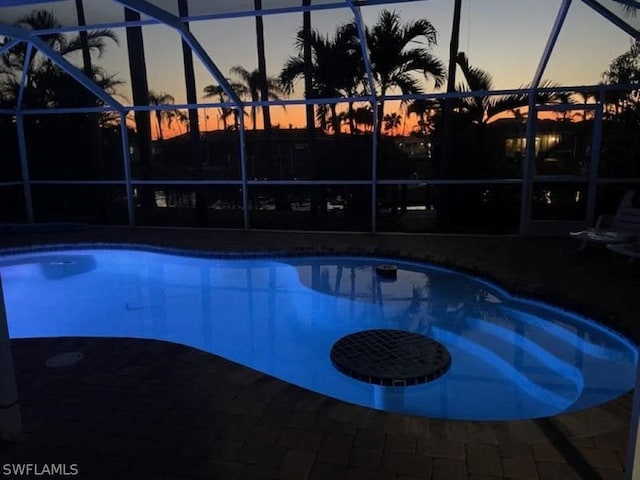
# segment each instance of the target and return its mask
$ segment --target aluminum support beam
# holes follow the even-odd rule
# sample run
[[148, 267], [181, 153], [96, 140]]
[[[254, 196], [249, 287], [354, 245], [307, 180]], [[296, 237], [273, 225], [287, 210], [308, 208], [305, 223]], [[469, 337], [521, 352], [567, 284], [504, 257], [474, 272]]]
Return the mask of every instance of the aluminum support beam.
[[615, 1], [618, 3], [629, 6], [633, 8], [640, 8], [640, 2], [636, 0], [612, 0]]
[[21, 76], [17, 99], [16, 100], [16, 113], [20, 114], [24, 97], [25, 87], [27, 82], [28, 72], [30, 61], [31, 55], [33, 51], [33, 44], [29, 43], [26, 50]]
[[33, 51], [33, 44], [27, 43], [25, 58], [23, 65], [18, 93], [16, 101], [16, 130], [21, 168], [23, 193], [25, 198], [25, 207], [27, 215], [27, 219], [29, 223], [34, 223], [34, 214], [31, 193], [30, 176], [28, 168], [28, 156], [26, 146], [26, 140], [24, 128], [24, 118], [21, 112], [30, 61], [31, 55]]
[[120, 128], [123, 165], [125, 180], [125, 186], [127, 202], [128, 221], [130, 226], [135, 226], [135, 210], [134, 206], [131, 169], [131, 161], [129, 149], [130, 144], [129, 139], [128, 130], [126, 122], [126, 113], [120, 113]]
[[572, 2], [572, 0], [563, 0], [536, 71], [534, 75], [529, 93], [528, 113], [526, 131], [526, 148], [523, 172], [523, 178], [521, 194], [520, 233], [522, 236], [528, 232], [531, 219], [533, 185], [533, 181], [535, 174], [535, 144], [537, 113], [536, 104], [537, 90], [564, 22]]
[[533, 93], [535, 94], [543, 75], [551, 55], [554, 48], [572, 2], [572, 0], [563, 0], [546, 44], [533, 79], [531, 83], [531, 87], [534, 91]]
[[590, 226], [595, 224], [595, 213], [597, 193], [597, 187], [599, 172], [599, 163], [600, 157], [603, 126], [603, 104], [599, 103], [595, 106], [594, 113], [594, 117], [591, 148], [591, 154], [589, 170], [589, 176], [587, 194], [587, 212], [586, 210], [587, 221]]
[[6, 44], [4, 46], [0, 47], [0, 55], [4, 54], [4, 53], [12, 48], [23, 41], [19, 39], [14, 39]]
[[241, 108], [239, 116], [239, 123], [238, 128], [240, 148], [240, 161], [241, 171], [242, 193], [243, 217], [243, 225], [245, 230], [249, 230], [250, 226], [248, 211], [248, 187], [247, 168], [245, 124], [244, 117], [244, 112]]
[[21, 167], [22, 181], [23, 189], [25, 200], [25, 206], [27, 217], [27, 223], [34, 223], [34, 217], [29, 170], [28, 165], [26, 147], [26, 141], [24, 129], [24, 122], [23, 115], [19, 112], [16, 113], [16, 130], [18, 138], [19, 155]]
[[[618, 15], [617, 15], [606, 8], [596, 0], [581, 0], [587, 5], [628, 34], [635, 38], [635, 40], [640, 40], [640, 31], [626, 22]], [[631, 2], [620, 2], [631, 6]], [[640, 8], [640, 4], [636, 3], [635, 7]]]

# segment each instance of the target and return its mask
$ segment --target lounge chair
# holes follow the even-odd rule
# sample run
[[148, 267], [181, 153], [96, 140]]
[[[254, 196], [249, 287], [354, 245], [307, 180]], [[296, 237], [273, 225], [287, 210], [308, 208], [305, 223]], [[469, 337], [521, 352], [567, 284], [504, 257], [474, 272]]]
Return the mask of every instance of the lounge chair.
[[630, 244], [635, 243], [637, 238], [640, 237], [640, 207], [633, 206], [633, 198], [636, 192], [631, 190], [624, 195], [617, 212], [613, 217], [609, 215], [600, 215], [594, 227], [578, 232], [571, 232], [569, 236], [583, 241], [580, 249], [584, 249], [589, 242], [604, 244]]

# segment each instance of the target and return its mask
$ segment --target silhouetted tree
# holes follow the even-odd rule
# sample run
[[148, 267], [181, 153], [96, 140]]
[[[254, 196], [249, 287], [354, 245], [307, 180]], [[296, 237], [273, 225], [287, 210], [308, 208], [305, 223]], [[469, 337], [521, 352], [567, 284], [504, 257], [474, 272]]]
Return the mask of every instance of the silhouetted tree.
[[605, 176], [624, 176], [633, 178], [640, 175], [640, 138], [637, 134], [640, 123], [640, 41], [636, 40], [627, 51], [613, 59], [608, 68], [603, 74], [603, 83], [610, 84], [633, 85], [629, 90], [609, 90], [601, 101], [605, 104], [605, 121], [603, 125], [602, 145], [600, 160], [600, 173]]
[[[265, 102], [270, 99], [271, 86], [267, 75], [263, 19], [259, 14], [255, 16], [257, 46], [258, 64], [258, 73], [260, 100]], [[262, 109], [264, 129], [268, 132], [271, 128], [270, 110], [268, 105], [264, 105]], [[262, 9], [262, 0], [254, 0], [254, 10], [259, 13]]]
[[[311, 21], [311, 12], [307, 10], [303, 12], [302, 41], [302, 51], [304, 83], [304, 90], [305, 98], [309, 99], [314, 97], [312, 63], [313, 53], [311, 39], [312, 30]], [[307, 132], [307, 139], [311, 150], [315, 150], [312, 146], [315, 140], [314, 108], [312, 104], [305, 104], [305, 117]], [[303, 7], [309, 7], [312, 0], [302, 0]]]
[[[324, 36], [317, 31], [313, 30], [307, 35], [303, 29], [298, 31], [296, 42], [297, 55], [288, 59], [280, 75], [280, 81], [287, 93], [292, 93], [296, 80], [304, 77], [306, 70], [310, 71], [312, 88], [314, 97], [324, 98], [349, 97], [357, 96], [363, 90], [364, 69], [362, 62], [355, 24], [351, 23], [339, 26], [333, 37]], [[341, 117], [337, 111], [336, 102], [317, 106], [316, 117], [320, 124], [321, 128], [326, 129], [326, 123], [330, 120], [332, 129], [335, 133], [340, 134]], [[353, 121], [353, 103], [349, 102], [349, 114], [345, 117], [349, 122], [351, 134], [356, 130]], [[307, 65], [305, 58], [305, 41], [311, 46], [311, 65]]]
[[[477, 124], [486, 124], [497, 115], [504, 112], [527, 106], [529, 99], [528, 92], [506, 95], [465, 97], [454, 104], [459, 110], [469, 115], [472, 121]], [[464, 76], [465, 83], [459, 83], [455, 89], [459, 92], [474, 91], [472, 92], [489, 91], [493, 89], [493, 77], [482, 68], [471, 66], [464, 52], [459, 52], [457, 62]], [[560, 103], [564, 100], [570, 102], [569, 97], [563, 97], [562, 93], [550, 91], [537, 92], [536, 100], [537, 104]], [[552, 88], [557, 86], [553, 81], [545, 80], [540, 83], [541, 88]], [[521, 89], [528, 89], [529, 85], [522, 85]]]
[[373, 117], [373, 112], [371, 107], [367, 106], [368, 107], [360, 107], [355, 110], [354, 115], [354, 119], [356, 130], [359, 130], [359, 126], [363, 126], [365, 132], [372, 131], [374, 122]]
[[[163, 134], [162, 125], [166, 122], [169, 128], [172, 121], [172, 111], [162, 109], [158, 109], [154, 111], [156, 119], [158, 139], [162, 141], [164, 139]], [[157, 93], [151, 90], [149, 92], [149, 105], [153, 106], [157, 106], [169, 104], [173, 104], [175, 102], [175, 98], [171, 94], [164, 92]]]
[[[209, 85], [204, 87], [204, 94], [203, 98], [215, 98], [221, 103], [228, 103], [230, 99], [222, 87], [215, 85]], [[227, 118], [232, 115], [234, 116], [234, 128], [238, 130], [238, 111], [236, 108], [227, 106], [219, 106], [220, 114], [219, 116], [223, 123], [223, 129], [226, 131], [228, 127], [227, 122]], [[232, 82], [227, 79], [227, 81], [236, 94], [240, 97], [246, 97], [248, 92], [247, 88], [242, 84], [236, 82]]]
[[393, 134], [393, 131], [401, 125], [401, 116], [397, 112], [393, 112], [393, 113], [385, 115], [383, 119], [384, 121], [384, 130]]
[[[640, 41], [636, 40], [627, 51], [612, 60], [608, 68], [603, 74], [603, 81], [607, 84], [640, 84]], [[616, 116], [629, 109], [635, 109], [640, 101], [640, 90], [635, 89], [628, 91], [621, 90], [607, 92], [607, 104], [613, 106], [613, 112]]]
[[433, 118], [436, 113], [440, 111], [441, 106], [440, 102], [433, 100], [417, 99], [410, 102], [406, 109], [407, 117], [411, 117], [411, 115], [415, 115], [418, 117], [417, 128], [417, 132], [423, 135], [427, 135], [433, 128]]
[[[260, 95], [261, 75], [258, 70], [249, 71], [241, 66], [233, 66], [230, 71], [234, 75], [238, 77], [241, 88], [235, 91], [240, 94], [244, 94], [249, 97], [251, 101], [257, 102], [260, 101]], [[282, 97], [285, 93], [278, 80], [272, 77], [267, 77], [268, 95], [269, 100], [282, 100]], [[257, 127], [257, 109], [260, 107], [254, 106], [251, 107], [251, 117], [254, 131]]]
[[[103, 105], [102, 101], [93, 95], [87, 96], [85, 88], [69, 76], [49, 58], [33, 49], [29, 58], [26, 58], [27, 48], [26, 43], [20, 43], [2, 54], [0, 60], [2, 67], [0, 71], [0, 91], [6, 105], [12, 105], [15, 109], [22, 78], [22, 71], [25, 61], [27, 65], [22, 108], [72, 107], [95, 105]], [[82, 50], [83, 42], [79, 35], [71, 36], [61, 33], [40, 35], [40, 38], [59, 54], [66, 57]], [[17, 20], [15, 26], [31, 30], [46, 30], [60, 28], [60, 24], [52, 13], [44, 10], [35, 10]], [[87, 33], [85, 45], [91, 53], [101, 55], [106, 48], [108, 39], [118, 44], [117, 36], [111, 30], [96, 30]], [[107, 74], [101, 67], [89, 65], [90, 71], [88, 75], [97, 85], [108, 93], [116, 95], [118, 86], [123, 83], [113, 75]], [[5, 38], [1, 45], [6, 44], [9, 40]]]
[[[432, 79], [436, 88], [441, 86], [445, 77], [445, 68], [442, 62], [431, 53], [430, 49], [437, 44], [437, 30], [426, 18], [402, 23], [399, 14], [394, 11], [383, 10], [374, 26], [366, 31], [367, 41], [369, 47], [373, 73], [379, 96], [385, 96], [392, 88], [399, 88], [403, 94], [416, 94], [425, 93], [422, 84], [423, 79]], [[378, 111], [378, 124], [382, 126], [384, 114], [384, 100], [380, 100]], [[420, 74], [422, 78], [416, 78], [414, 74]]]
[[[131, 84], [134, 105], [146, 105], [149, 101], [149, 92], [143, 35], [141, 26], [127, 26], [126, 30], [128, 63], [130, 72]], [[146, 180], [152, 177], [151, 124], [150, 115], [143, 111], [135, 111], [134, 114], [137, 144], [139, 149], [141, 171], [139, 175]], [[151, 209], [156, 205], [152, 189], [143, 188], [141, 197], [142, 205], [145, 209]], [[140, 21], [141, 17], [138, 12], [125, 7], [124, 12], [125, 21], [130, 22]]]
[[181, 125], [182, 126], [186, 127], [186, 131], [190, 133], [190, 120], [188, 114], [183, 110], [175, 110], [174, 113], [174, 117], [177, 122], [180, 134], [182, 131]]
[[[598, 102], [600, 96], [598, 91], [588, 91], [579, 91], [572, 94], [572, 102], [574, 103], [587, 104], [591, 101]], [[587, 111], [586, 109], [582, 111], [582, 121], [587, 121]]]
[[[194, 177], [198, 179], [202, 178], [203, 170], [203, 154], [200, 136], [200, 132], [198, 112], [197, 108], [189, 108], [187, 114], [179, 110], [173, 111], [180, 127], [181, 123], [187, 127], [190, 137], [191, 161], [194, 172]], [[181, 39], [183, 58], [185, 81], [185, 86], [187, 103], [192, 104], [197, 104], [197, 93], [193, 55], [191, 48], [185, 40]], [[178, 12], [180, 17], [189, 17], [188, 0], [178, 0]], [[197, 192], [196, 197], [198, 215], [203, 217], [205, 208], [202, 192]], [[190, 30], [189, 22], [185, 22], [184, 25], [187, 30]]]

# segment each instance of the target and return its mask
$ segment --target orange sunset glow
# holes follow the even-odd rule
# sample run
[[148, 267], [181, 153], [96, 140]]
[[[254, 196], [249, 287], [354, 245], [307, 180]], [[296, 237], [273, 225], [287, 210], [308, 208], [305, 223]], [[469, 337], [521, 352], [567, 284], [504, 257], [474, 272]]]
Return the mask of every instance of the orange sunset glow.
[[[292, 105], [285, 108], [273, 105], [270, 109], [272, 128], [278, 129], [301, 128], [306, 128], [305, 105]], [[418, 130], [418, 117], [414, 115], [406, 115], [406, 108], [402, 107], [399, 102], [388, 102], [385, 106], [385, 113], [396, 113], [400, 116], [401, 124], [389, 130], [382, 126], [382, 134], [389, 136], [407, 136]], [[593, 118], [593, 111], [577, 109], [564, 111], [538, 111], [538, 120], [561, 120], [575, 122]], [[220, 110], [216, 107], [199, 108], [199, 128], [201, 132], [223, 130], [223, 122]], [[188, 133], [187, 125], [173, 120], [170, 125], [164, 121], [162, 126], [163, 138], [168, 139]], [[516, 118], [514, 111], [505, 111], [491, 117], [487, 123], [491, 123], [501, 119]], [[152, 140], [159, 140], [158, 126], [156, 117], [152, 113]], [[254, 130], [249, 113], [250, 108], [245, 108], [245, 130]], [[258, 110], [256, 129], [260, 130], [264, 128], [262, 113]], [[527, 113], [527, 107], [514, 110], [525, 120]], [[349, 133], [349, 125], [343, 122], [341, 128], [341, 133]], [[227, 128], [231, 125], [232, 121], [229, 117], [227, 121]], [[333, 133], [330, 129], [327, 134], [331, 135]]]

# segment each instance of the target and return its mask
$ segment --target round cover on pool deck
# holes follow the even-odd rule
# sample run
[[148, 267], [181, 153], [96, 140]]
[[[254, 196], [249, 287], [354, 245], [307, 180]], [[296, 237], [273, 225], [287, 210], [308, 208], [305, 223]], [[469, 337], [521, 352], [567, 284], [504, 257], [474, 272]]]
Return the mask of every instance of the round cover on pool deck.
[[400, 330], [376, 329], [353, 333], [340, 339], [333, 345], [330, 355], [333, 365], [341, 372], [356, 379], [372, 384], [390, 386], [404, 386], [420, 384], [439, 378], [449, 369], [451, 358], [446, 348], [441, 344], [427, 337], [418, 334]]

